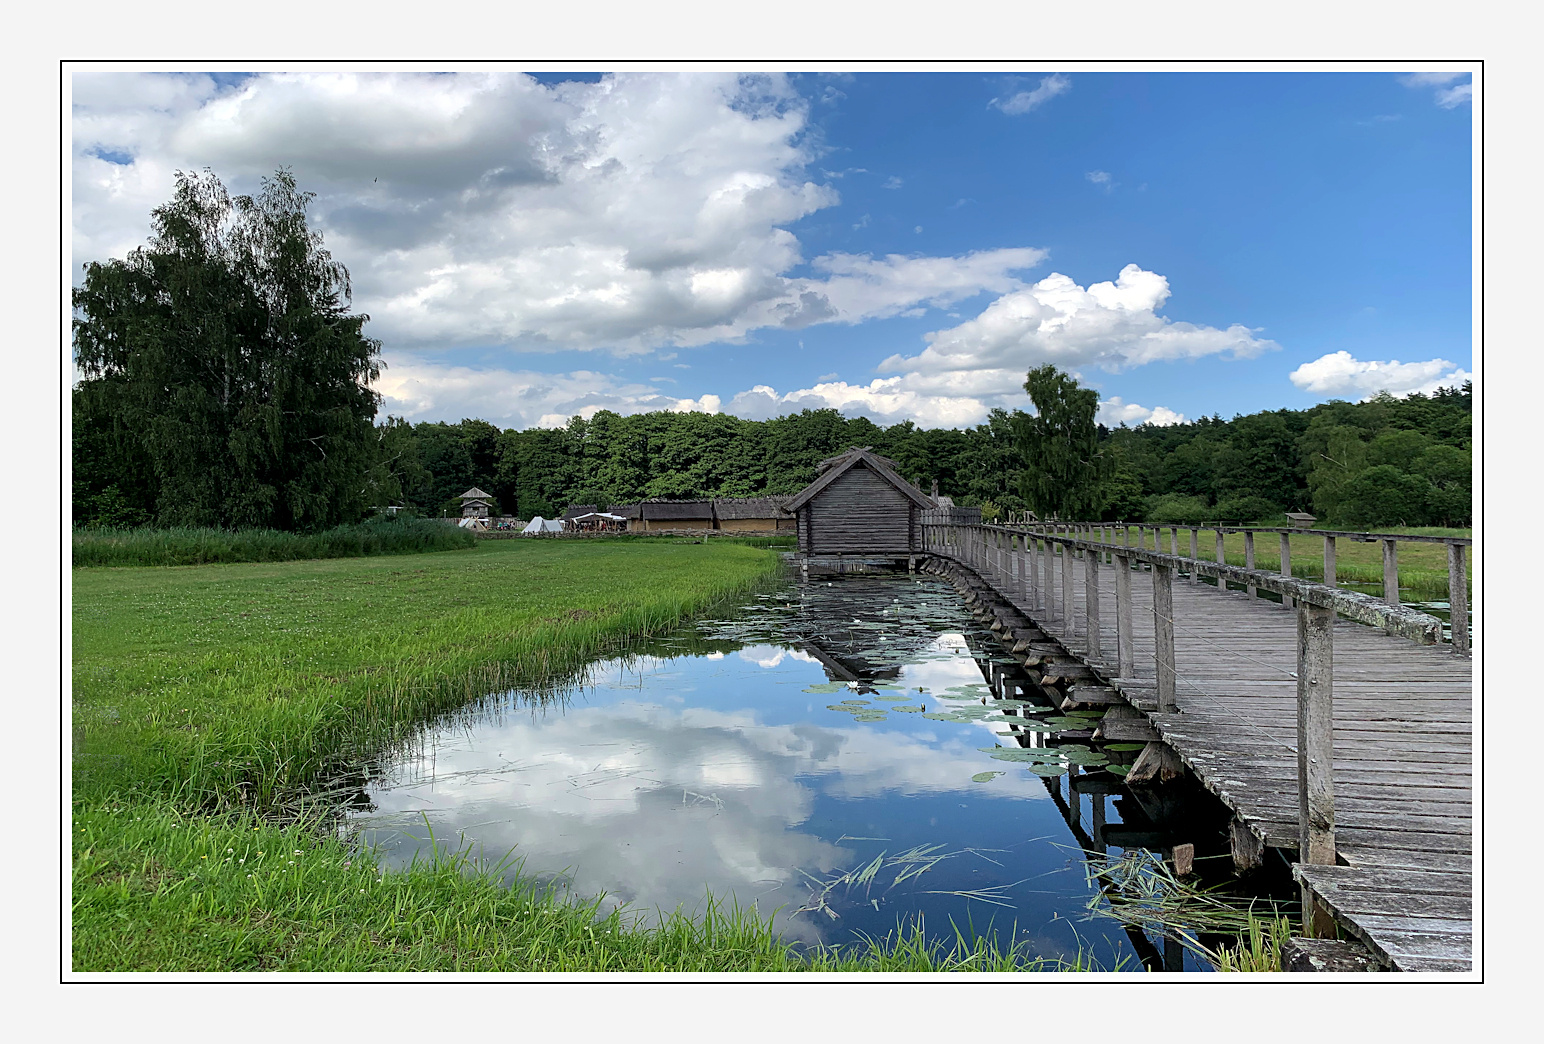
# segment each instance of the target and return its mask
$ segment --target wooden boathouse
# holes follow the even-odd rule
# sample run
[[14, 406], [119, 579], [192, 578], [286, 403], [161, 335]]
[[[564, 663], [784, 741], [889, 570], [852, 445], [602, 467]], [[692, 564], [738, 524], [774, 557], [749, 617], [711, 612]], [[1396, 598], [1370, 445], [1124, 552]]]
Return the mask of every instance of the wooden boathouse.
[[924, 513], [936, 510], [936, 502], [897, 474], [897, 462], [873, 453], [871, 447], [860, 447], [820, 462], [818, 477], [788, 503], [787, 510], [795, 515], [800, 565], [806, 572], [812, 563], [843, 570], [847, 559], [856, 559], [859, 568], [882, 563], [893, 565], [904, 560], [911, 569], [924, 551], [923, 529]]

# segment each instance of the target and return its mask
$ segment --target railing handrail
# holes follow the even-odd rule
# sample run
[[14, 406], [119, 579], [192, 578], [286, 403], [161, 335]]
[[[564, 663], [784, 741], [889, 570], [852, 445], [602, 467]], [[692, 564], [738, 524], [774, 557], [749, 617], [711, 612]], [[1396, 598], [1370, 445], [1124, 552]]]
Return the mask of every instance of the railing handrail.
[[1473, 546], [1474, 538], [1408, 534], [1382, 533], [1362, 531], [1312, 529], [1293, 527], [1233, 526], [1220, 523], [1128, 522], [1123, 521], [1101, 522], [1072, 521], [1066, 522], [1012, 523], [1006, 526], [1016, 531], [1053, 526], [1104, 526], [1121, 529], [1135, 528], [1148, 529], [1187, 529], [1217, 531], [1225, 533], [1277, 533], [1325, 536], [1361, 542], [1374, 542], [1386, 540], [1450, 544]]
[[[1360, 593], [1293, 577], [1142, 549], [1122, 544], [1108, 543], [1050, 533], [1035, 532], [1039, 538], [1071, 548], [1109, 553], [1153, 565], [1172, 568], [1183, 565], [1190, 571], [1232, 582], [1249, 585], [1327, 609], [1362, 623], [1381, 628], [1420, 644], [1436, 644], [1442, 635], [1442, 623], [1438, 618], [1401, 605], [1397, 606]], [[962, 528], [1018, 534], [1027, 532], [1021, 528], [983, 523], [956, 523], [952, 524], [927, 524], [927, 528]]]

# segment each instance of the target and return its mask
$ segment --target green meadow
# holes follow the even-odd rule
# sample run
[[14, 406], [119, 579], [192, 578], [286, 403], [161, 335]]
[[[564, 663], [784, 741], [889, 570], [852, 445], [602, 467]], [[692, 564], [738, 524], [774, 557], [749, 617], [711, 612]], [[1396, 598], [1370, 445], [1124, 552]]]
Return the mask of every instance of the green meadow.
[[73, 693], [72, 952], [75, 971], [492, 971], [633, 970], [684, 971], [1020, 970], [1066, 968], [955, 935], [930, 936], [917, 924], [855, 952], [799, 951], [776, 936], [762, 913], [715, 907], [645, 918], [625, 910], [601, 916], [597, 899], [552, 893], [524, 880], [502, 885], [500, 869], [451, 850], [403, 871], [381, 871], [371, 854], [341, 842], [321, 803], [306, 800], [340, 770], [410, 734], [425, 720], [487, 692], [516, 687], [539, 690], [636, 636], [664, 631], [720, 600], [764, 583], [780, 567], [775, 552], [725, 540], [485, 540], [466, 551], [313, 561], [73, 571]]

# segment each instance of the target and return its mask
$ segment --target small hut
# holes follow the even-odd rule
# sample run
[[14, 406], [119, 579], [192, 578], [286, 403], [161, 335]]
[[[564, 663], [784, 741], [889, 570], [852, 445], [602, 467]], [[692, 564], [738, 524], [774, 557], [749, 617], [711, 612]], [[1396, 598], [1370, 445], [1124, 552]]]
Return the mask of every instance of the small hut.
[[646, 500], [617, 513], [626, 515], [629, 520], [629, 529], [633, 531], [687, 530], [712, 530], [714, 526], [713, 501], [708, 499], [679, 501], [656, 499]]
[[1308, 513], [1292, 512], [1287, 512], [1286, 516], [1293, 528], [1311, 528], [1312, 524], [1316, 521], [1316, 516]]
[[819, 476], [786, 505], [796, 517], [799, 551], [805, 558], [844, 555], [911, 559], [923, 551], [922, 513], [937, 509], [934, 501], [898, 475], [896, 463], [863, 446], [819, 463]]
[[795, 528], [795, 518], [787, 509], [787, 504], [792, 498], [788, 496], [770, 496], [754, 498], [721, 498], [714, 501], [713, 506], [717, 529], [727, 532], [775, 532], [780, 530], [791, 531]]
[[495, 513], [491, 495], [474, 487], [459, 496], [462, 503], [462, 518], [477, 518], [486, 519]]

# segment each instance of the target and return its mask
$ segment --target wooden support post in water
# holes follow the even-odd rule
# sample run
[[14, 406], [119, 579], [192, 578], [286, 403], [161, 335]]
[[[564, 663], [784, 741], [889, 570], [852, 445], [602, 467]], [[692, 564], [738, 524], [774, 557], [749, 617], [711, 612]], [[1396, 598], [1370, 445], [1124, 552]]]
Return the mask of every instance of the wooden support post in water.
[[1333, 587], [1337, 586], [1336, 579], [1336, 537], [1326, 535], [1324, 538], [1323, 555], [1324, 577], [1322, 582], [1327, 586]]
[[1177, 711], [1172, 585], [1173, 571], [1168, 565], [1153, 565], [1153, 604], [1158, 712], [1173, 713]]
[[1452, 643], [1455, 654], [1470, 655], [1470, 643], [1467, 601], [1467, 587], [1464, 544], [1448, 544], [1450, 625]]
[[[1336, 862], [1333, 778], [1333, 609], [1303, 603], [1298, 606], [1297, 679], [1297, 714], [1299, 809], [1299, 863], [1333, 866]], [[1304, 885], [1302, 899], [1305, 932], [1314, 937], [1324, 937], [1333, 932], [1333, 924]]]
[[1101, 656], [1100, 637], [1098, 582], [1099, 558], [1097, 554], [1085, 555], [1085, 621], [1088, 656], [1095, 661]]
[[1384, 539], [1382, 543], [1383, 547], [1383, 592], [1384, 600], [1392, 605], [1400, 605], [1397, 563], [1397, 548], [1395, 539]]
[[[1285, 577], [1291, 578], [1291, 547], [1289, 534], [1282, 532], [1280, 536], [1280, 558], [1279, 573]], [[1283, 595], [1281, 604], [1288, 609], [1292, 608], [1294, 601], [1292, 595]]]
[[1104, 831], [1106, 823], [1106, 814], [1105, 797], [1104, 793], [1090, 794], [1091, 810], [1091, 826], [1090, 833], [1095, 849], [1103, 853], [1106, 848], [1104, 841]]
[[1134, 678], [1134, 645], [1132, 627], [1132, 604], [1129, 559], [1125, 554], [1117, 554], [1115, 561], [1116, 582], [1118, 671], [1121, 678]]
[[[1246, 531], [1244, 535], [1245, 545], [1245, 568], [1251, 570], [1255, 569], [1255, 558], [1254, 533]], [[1246, 584], [1246, 592], [1249, 597], [1255, 597], [1258, 589], [1252, 584]]]

